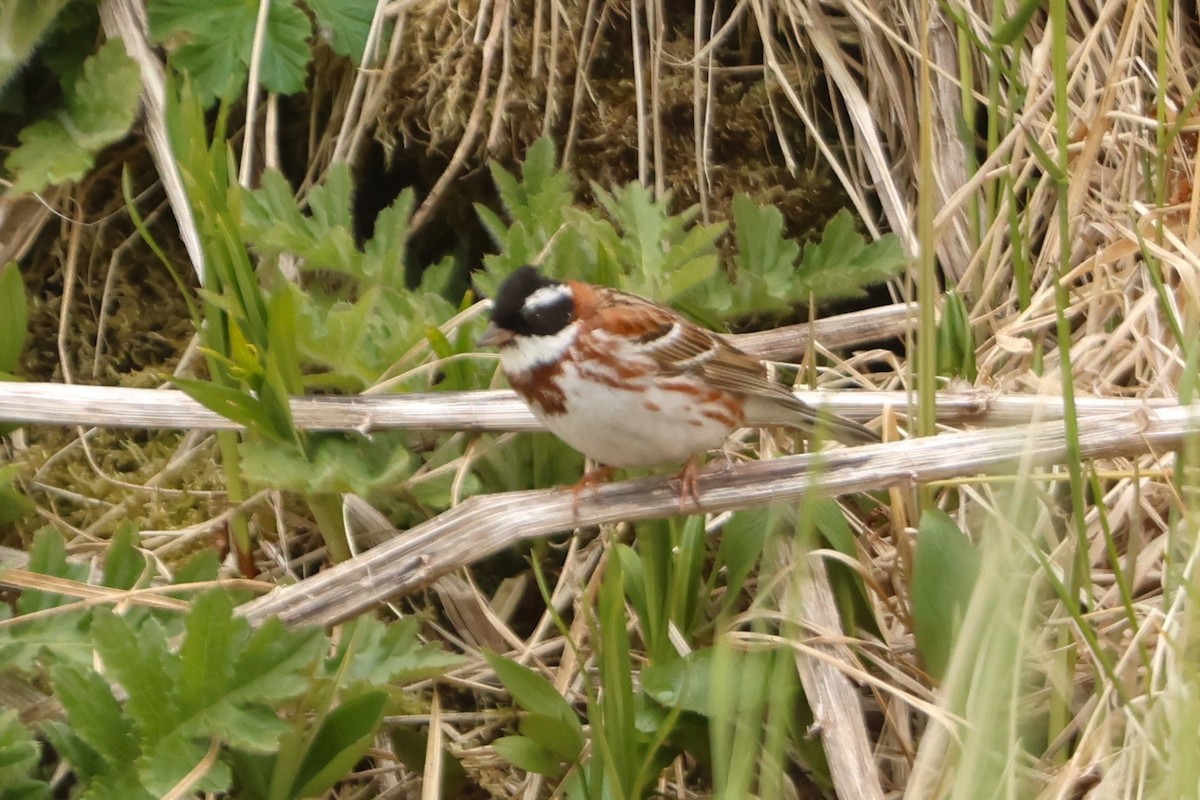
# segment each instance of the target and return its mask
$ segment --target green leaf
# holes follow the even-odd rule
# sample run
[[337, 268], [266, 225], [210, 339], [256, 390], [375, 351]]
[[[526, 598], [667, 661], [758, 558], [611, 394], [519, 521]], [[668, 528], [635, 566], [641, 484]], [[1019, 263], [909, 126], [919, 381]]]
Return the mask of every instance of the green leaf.
[[725, 565], [727, 590], [734, 600], [745, 584], [745, 580], [758, 562], [771, 527], [771, 511], [764, 507], [736, 512], [725, 525], [718, 548], [719, 562]]
[[387, 692], [376, 690], [361, 693], [345, 700], [325, 717], [312, 739], [297, 775], [292, 797], [315, 797], [323, 795], [359, 761], [370, 745], [381, 722], [388, 697]]
[[7, 465], [0, 468], [0, 524], [5, 524], [15, 521], [32, 512], [35, 508], [35, 504], [24, 495], [16, 483], [19, 471], [15, 465]]
[[[65, 541], [59, 532], [53, 528], [44, 527], [35, 534], [33, 543], [29, 550], [29, 571], [44, 575], [78, 581], [85, 581], [88, 570], [86, 565], [67, 562]], [[16, 607], [19, 616], [75, 602], [75, 598], [53, 593], [25, 589], [17, 600]]]
[[975, 342], [965, 301], [961, 295], [951, 289], [943, 294], [942, 314], [937, 326], [937, 372], [940, 377], [961, 377], [973, 382], [977, 376], [977, 366], [975, 360]]
[[321, 35], [327, 39], [331, 48], [337, 54], [349, 58], [356, 64], [361, 65], [371, 23], [377, 4], [372, 0], [307, 0], [307, 5], [312, 11], [317, 20]]
[[41, 748], [32, 735], [21, 723], [17, 712], [11, 708], [0, 713], [0, 800], [42, 800], [50, 797], [49, 786], [44, 782], [33, 778], [41, 757]]
[[488, 663], [518, 706], [527, 711], [558, 719], [579, 726], [578, 718], [573, 709], [549, 681], [534, 671], [496, 653], [485, 650], [484, 655]]
[[16, 262], [12, 261], [0, 268], [0, 372], [15, 373], [19, 365], [20, 355], [28, 338], [28, 307], [24, 284]]
[[10, 80], [31, 56], [44, 35], [51, 29], [56, 17], [69, 0], [7, 0], [3, 8], [3, 23], [0, 27], [0, 87], [7, 86]]
[[131, 523], [127, 521], [120, 524], [113, 536], [105, 557], [102, 584], [107, 587], [121, 589], [130, 589], [137, 585], [140, 579], [148, 579], [146, 572], [146, 559], [136, 548], [138, 537]]
[[175, 386], [204, 407], [250, 430], [274, 440], [279, 440], [279, 435], [269, 414], [261, 401], [245, 390], [206, 381], [177, 377], [172, 380]]
[[351, 660], [342, 673], [344, 682], [351, 685], [362, 681], [377, 685], [401, 685], [442, 676], [450, 670], [463, 665], [464, 659], [430, 643], [423, 644], [418, 641], [419, 623], [415, 618], [405, 618], [386, 625], [373, 617], [363, 616], [344, 626], [337, 651], [326, 662], [326, 672], [332, 675], [342, 670], [344, 661], [348, 656]]
[[564, 762], [577, 762], [585, 745], [585, 740], [578, 724], [572, 725], [556, 716], [533, 713], [525, 715], [520, 721], [519, 728], [521, 734], [532, 740]]
[[1043, 7], [1043, 0], [1023, 0], [1015, 11], [998, 25], [993, 28], [992, 43], [995, 47], [1002, 48], [1012, 44], [1018, 37], [1022, 36], [1034, 13]]
[[135, 630], [127, 621], [105, 608], [97, 608], [92, 625], [94, 645], [104, 662], [107, 674], [123, 686], [128, 693], [126, 708], [139, 735], [148, 743], [163, 739], [177, 725], [177, 715], [171, 700], [179, 673], [178, 659], [169, 650], [165, 633], [153, 618], [149, 618]]
[[11, 193], [42, 191], [46, 186], [80, 178], [90, 169], [99, 150], [123, 137], [133, 124], [141, 92], [140, 72], [137, 66], [126, 54], [123, 43], [117, 38], [106, 42], [84, 62], [83, 73], [65, 92], [64, 107], [52, 118], [36, 122], [22, 130], [19, 135], [21, 143], [7, 158], [4, 166], [15, 175]]
[[886, 280], [900, 273], [906, 264], [899, 238], [892, 234], [885, 235], [873, 243], [867, 243], [857, 231], [853, 216], [843, 208], [827, 225], [819, 242], [806, 246], [796, 274], [804, 289], [820, 299], [828, 299], [864, 296], [866, 286]]
[[55, 694], [61, 703], [76, 734], [107, 761], [130, 766], [142, 754], [131, 723], [124, 713], [106, 680], [92, 669], [68, 664], [59, 664], [51, 670], [50, 675]]
[[[81, 664], [90, 664], [94, 654], [88, 627], [90, 615], [85, 613], [59, 615], [27, 621], [18, 620], [10, 623], [0, 630], [0, 662], [8, 670], [25, 674], [35, 674], [39, 661], [43, 663], [70, 662]], [[8, 619], [8, 612], [5, 608], [0, 615], [0, 619]]]
[[[193, 86], [205, 107], [217, 98], [228, 99], [246, 82], [259, 5], [238, 0], [213, 0], [200, 4], [185, 0], [153, 0], [147, 5], [151, 34], [157, 42], [164, 43], [181, 33], [185, 41], [171, 56], [172, 66], [191, 75]], [[307, 43], [311, 30], [307, 19], [291, 0], [273, 0], [268, 15], [261, 60], [261, 81], [268, 90], [288, 94], [302, 90], [310, 54]]]
[[287, 0], [272, 0], [268, 15], [266, 36], [263, 41], [261, 68], [261, 84], [270, 91], [282, 94], [294, 94], [304, 89], [307, 73], [307, 67], [311, 54], [308, 44], [311, 28], [308, 18], [294, 3]]
[[497, 754], [516, 767], [525, 771], [548, 776], [556, 776], [562, 773], [563, 765], [555, 755], [530, 738], [523, 736], [506, 736], [493, 741], [492, 745]]
[[244, 647], [249, 634], [249, 626], [245, 621], [232, 615], [233, 605], [229, 595], [220, 590], [211, 590], [194, 599], [185, 621], [184, 638], [178, 654], [180, 669], [174, 692], [174, 700], [185, 714], [191, 714], [206, 707], [214, 696], [227, 690], [233, 683], [233, 659]]
[[914, 634], [929, 673], [936, 678], [943, 676], [948, 665], [964, 610], [974, 588], [980, 570], [980, 554], [949, 516], [937, 509], [925, 510], [920, 520], [914, 558], [911, 592]]
[[664, 707], [676, 708], [706, 716], [711, 714], [711, 695], [714, 689], [710, 680], [714, 653], [712, 647], [690, 652], [685, 657], [660, 664], [652, 664], [643, 669], [641, 676], [641, 684], [646, 695]]
[[369, 441], [359, 438], [351, 439], [341, 433], [310, 436], [309, 455], [291, 443], [278, 444], [265, 441], [245, 441], [239, 448], [242, 458], [242, 466], [247, 479], [261, 485], [287, 489], [305, 494], [337, 494], [350, 492], [368, 496], [377, 490], [397, 486], [411, 474], [414, 467], [414, 456], [404, 448], [396, 446], [393, 436], [377, 436]]
[[[230, 693], [230, 701], [275, 702], [293, 697], [304, 691], [308, 686], [307, 671], [319, 656], [326, 644], [321, 628], [314, 627], [288, 630], [276, 619], [271, 619], [258, 626], [237, 654], [233, 670], [237, 682]], [[241, 617], [236, 617], [240, 624], [244, 624]]]

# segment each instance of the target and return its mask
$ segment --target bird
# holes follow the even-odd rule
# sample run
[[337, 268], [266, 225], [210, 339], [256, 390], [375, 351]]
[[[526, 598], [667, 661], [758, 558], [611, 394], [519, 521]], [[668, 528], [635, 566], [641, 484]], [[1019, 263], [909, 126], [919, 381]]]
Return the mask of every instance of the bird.
[[493, 297], [490, 323], [477, 343], [498, 350], [500, 365], [511, 387], [548, 431], [599, 465], [573, 486], [576, 512], [579, 492], [608, 478], [617, 469], [682, 465], [680, 507], [684, 511], [688, 495], [700, 509], [697, 485], [700, 460], [706, 452], [721, 447], [732, 431], [745, 427], [785, 426], [855, 445], [879, 441], [878, 434], [856, 421], [818, 411], [795, 396], [787, 386], [773, 379], [766, 363], [736, 347], [728, 339], [651, 300], [624, 291], [573, 280], [556, 280], [525, 264], [502, 281]]

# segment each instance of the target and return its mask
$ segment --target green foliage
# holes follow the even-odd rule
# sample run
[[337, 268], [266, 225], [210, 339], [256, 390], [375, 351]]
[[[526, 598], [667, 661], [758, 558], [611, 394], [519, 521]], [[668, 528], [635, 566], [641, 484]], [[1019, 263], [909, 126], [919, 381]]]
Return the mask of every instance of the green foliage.
[[926, 509], [920, 520], [914, 558], [911, 592], [914, 633], [927, 670], [937, 679], [945, 674], [966, 606], [971, 596], [980, 570], [980, 554], [952, 520], [942, 510]]
[[[258, 15], [258, 4], [234, 0], [151, 0], [147, 7], [151, 34], [157, 43], [176, 44], [170, 57], [173, 68], [190, 76], [205, 107], [215, 100], [231, 100], [242, 91], [247, 80]], [[313, 33], [310, 20], [293, 0], [271, 0], [263, 33], [260, 75], [261, 84], [272, 93], [291, 94], [303, 90], [311, 56], [309, 41]], [[317, 2], [308, 4], [334, 52], [360, 62], [375, 4], [363, 0], [346, 3]]]
[[[216, 588], [197, 597], [184, 614], [135, 607], [119, 616], [105, 608], [73, 608], [0, 627], [0, 669], [47, 679], [65, 712], [65, 721], [44, 724], [42, 732], [73, 771], [86, 797], [161, 797], [186, 778], [216, 743], [219, 757], [191, 788], [217, 792], [239, 787], [239, 796], [278, 799], [321, 796], [340, 780], [365, 753], [401, 684], [437, 676], [462, 661], [418, 641], [415, 619], [387, 625], [367, 617], [345, 627], [335, 649], [320, 628], [287, 630], [275, 619], [253, 628], [235, 612], [234, 597]], [[0, 797], [38, 797], [39, 783], [30, 776], [30, 741], [13, 719], [1, 717], [0, 726]], [[102, 577], [105, 586], [127, 588], [143, 581], [146, 570], [132, 531], [125, 528], [111, 546]], [[49, 530], [39, 534], [31, 551], [31, 569], [80, 580], [87, 569], [67, 563], [61, 537]], [[72, 601], [59, 595], [27, 591], [17, 600], [20, 615], [59, 608]], [[205, 566], [178, 576], [186, 581], [210, 571], [212, 561]]]
[[16, 193], [42, 191], [46, 186], [80, 178], [93, 166], [95, 156], [102, 148], [125, 136], [134, 121], [141, 91], [140, 75], [137, 65], [126, 55], [124, 44], [118, 40], [110, 40], [84, 60], [81, 74], [74, 82], [63, 87], [64, 104], [52, 114], [26, 127], [19, 133], [20, 145], [8, 155], [4, 167], [14, 175], [12, 191]]
[[[305, 5], [314, 13], [321, 35], [326, 38], [332, 50], [339, 55], [350, 58], [355, 64], [361, 64], [370, 27], [377, 5], [373, 0], [306, 0]], [[387, 40], [386, 32], [383, 39]]]
[[975, 360], [975, 347], [974, 334], [969, 321], [969, 314], [962, 296], [951, 289], [943, 294], [942, 314], [938, 324], [937, 358], [938, 362], [937, 372], [940, 377], [961, 377], [972, 382], [976, 379], [978, 370]]
[[894, 235], [888, 235], [873, 243], [866, 242], [858, 232], [852, 215], [843, 208], [828, 223], [820, 240], [806, 245], [797, 268], [797, 278], [803, 291], [823, 299], [830, 299], [865, 296], [864, 287], [884, 281], [897, 275], [903, 270], [906, 260], [903, 254], [899, 238]]
[[37, 775], [41, 754], [39, 745], [28, 730], [23, 726], [14, 710], [0, 711], [0, 800], [40, 800], [51, 797], [49, 785]]
[[[19, 472], [15, 465], [0, 466], [0, 524], [5, 524], [13, 522], [33, 512], [35, 507], [33, 503], [22, 493], [16, 482]], [[2, 434], [4, 428], [0, 428]]]
[[872, 244], [862, 240], [849, 213], [841, 212], [830, 221], [820, 242], [803, 247], [783, 236], [783, 217], [776, 208], [760, 208], [744, 196], [734, 197], [733, 222], [738, 250], [732, 275], [720, 269], [718, 247], [725, 225], [696, 223], [696, 207], [672, 215], [670, 196], [657, 200], [637, 181], [610, 191], [598, 186], [591, 187], [602, 208], [595, 212], [574, 208], [569, 175], [556, 169], [553, 145], [543, 138], [529, 149], [520, 180], [495, 164], [491, 169], [509, 224], [494, 212], [479, 206], [478, 213], [499, 246], [499, 253], [485, 258], [485, 272], [475, 278], [482, 292], [492, 294], [501, 279], [524, 263], [538, 263], [548, 274], [614, 286], [673, 305], [715, 327], [725, 319], [785, 313], [813, 296], [820, 300], [860, 296], [864, 287], [896, 276], [905, 266], [898, 238], [889, 235]]
[[546, 679], [532, 670], [494, 653], [484, 652], [486, 660], [515, 702], [528, 713], [517, 723], [520, 734], [502, 737], [494, 742], [497, 753], [521, 769], [549, 776], [561, 776], [564, 764], [578, 763], [585, 743], [583, 730], [576, 712]]
[[71, 0], [6, 0], [0, 7], [0, 89], [4, 88], [33, 53], [39, 42], [48, 32], [60, 12]]
[[[325, 182], [308, 193], [305, 207], [298, 203], [283, 176], [274, 170], [264, 173], [261, 188], [244, 196], [244, 236], [268, 266], [274, 267], [285, 254], [295, 257], [306, 284], [302, 287], [279, 279], [274, 291], [290, 293], [298, 317], [292, 333], [299, 353], [309, 365], [323, 367], [323, 372], [306, 371], [305, 381], [311, 386], [357, 391], [377, 383], [390, 369], [418, 366], [404, 363], [405, 354], [427, 341], [451, 355], [472, 351], [472, 336], [462, 332], [452, 342], [434, 331], [459, 310], [443, 294], [451, 278], [453, 264], [448, 260], [424, 270], [418, 287], [407, 287], [404, 251], [413, 204], [413, 192], [405, 191], [376, 218], [374, 236], [359, 250], [353, 237], [351, 178], [347, 164], [332, 165]], [[486, 380], [482, 372], [467, 365], [457, 378], [478, 387]], [[430, 388], [428, 377], [405, 383], [412, 388]]]
[[0, 380], [9, 379], [18, 370], [20, 356], [28, 337], [28, 307], [24, 285], [16, 262], [10, 262], [0, 268]]

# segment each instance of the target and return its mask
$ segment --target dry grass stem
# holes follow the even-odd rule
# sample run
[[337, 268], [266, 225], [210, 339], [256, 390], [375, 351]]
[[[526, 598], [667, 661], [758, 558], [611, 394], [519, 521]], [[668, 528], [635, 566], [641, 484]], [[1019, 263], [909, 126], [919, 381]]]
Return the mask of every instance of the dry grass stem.
[[[536, 490], [474, 497], [366, 553], [240, 607], [252, 621], [276, 616], [287, 624], [331, 624], [351, 618], [388, 600], [420, 589], [441, 576], [522, 541], [584, 526], [673, 516], [680, 512], [678, 484], [657, 477], [608, 484], [575, 497], [570, 489]], [[1010, 472], [1020, 464], [1030, 467], [1062, 463], [1068, 449], [1062, 424], [1048, 423], [1025, 429], [961, 433], [753, 462], [705, 473], [697, 483], [704, 512], [711, 513], [798, 501], [811, 491], [840, 495], [998, 471]], [[1080, 434], [1080, 450], [1087, 459], [1127, 457], [1173, 450], [1194, 426], [1190, 409], [1168, 408], [1109, 417]]]

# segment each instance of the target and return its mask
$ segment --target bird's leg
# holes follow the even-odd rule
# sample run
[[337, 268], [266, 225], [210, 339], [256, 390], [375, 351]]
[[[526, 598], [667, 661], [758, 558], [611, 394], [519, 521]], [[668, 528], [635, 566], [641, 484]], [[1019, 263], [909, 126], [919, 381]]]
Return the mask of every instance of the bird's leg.
[[570, 487], [572, 492], [572, 506], [574, 515], [577, 519], [579, 515], [579, 495], [585, 488], [589, 489], [594, 497], [597, 492], [597, 487], [611, 477], [616, 468], [605, 465], [600, 465], [596, 468], [585, 472], [581, 479]]
[[700, 470], [700, 460], [699, 455], [693, 453], [684, 464], [678, 476], [681, 484], [680, 489], [679, 507], [682, 514], [688, 513], [686, 499], [690, 496], [695, 506], [695, 511], [703, 511], [697, 483]]

